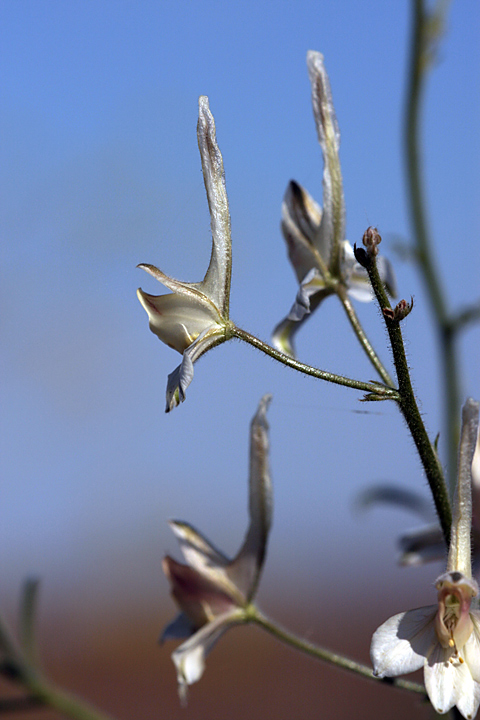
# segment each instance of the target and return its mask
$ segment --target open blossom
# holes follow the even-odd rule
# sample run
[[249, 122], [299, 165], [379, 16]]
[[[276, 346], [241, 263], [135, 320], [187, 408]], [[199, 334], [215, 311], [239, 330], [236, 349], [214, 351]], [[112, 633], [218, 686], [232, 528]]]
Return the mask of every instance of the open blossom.
[[204, 670], [206, 656], [220, 636], [232, 626], [249, 621], [248, 609], [255, 595], [264, 561], [272, 514], [272, 491], [268, 460], [268, 428], [266, 413], [271, 397], [266, 394], [261, 400], [250, 429], [249, 527], [243, 545], [234, 559], [230, 560], [190, 525], [184, 522], [172, 521], [170, 525], [178, 539], [188, 565], [182, 564], [167, 556], [164, 560], [164, 571], [171, 584], [172, 595], [182, 612], [165, 628], [161, 640], [181, 638], [188, 638], [171, 655], [176, 667], [180, 698], [185, 702], [187, 686], [199, 680]]
[[198, 283], [185, 283], [171, 278], [152, 265], [143, 263], [137, 266], [145, 270], [173, 292], [167, 295], [153, 296], [139, 289], [136, 294], [148, 315], [150, 328], [163, 342], [183, 355], [182, 362], [168, 377], [166, 396], [166, 411], [168, 412], [185, 399], [185, 392], [193, 377], [193, 363], [209, 349], [228, 339], [229, 319], [229, 300], [231, 276], [231, 240], [230, 219], [222, 157], [216, 141], [215, 123], [209, 108], [208, 98], [202, 95], [199, 99], [199, 114], [197, 133], [204, 179], [211, 218], [211, 226], [213, 242], [210, 261], [204, 280]]
[[480, 611], [472, 607], [472, 600], [480, 591], [471, 571], [471, 545], [470, 536], [472, 516], [471, 471], [474, 451], [477, 440], [479, 404], [469, 399], [463, 409], [457, 488], [454, 504], [451, 538], [446, 571], [435, 583], [438, 595], [438, 604], [420, 608], [395, 615], [378, 628], [372, 637], [371, 656], [375, 674], [380, 677], [392, 677], [424, 668], [425, 687], [436, 712], [443, 714], [456, 705], [461, 714], [469, 720], [476, 715], [480, 702]]
[[[293, 337], [308, 314], [314, 311], [325, 297], [336, 292], [340, 283], [354, 299], [368, 302], [373, 298], [366, 271], [356, 261], [350, 243], [345, 240], [345, 208], [342, 178], [339, 156], [340, 135], [334, 108], [328, 76], [320, 53], [309, 51], [307, 55], [308, 70], [312, 88], [312, 103], [317, 132], [324, 162], [323, 185], [323, 211], [304, 188], [294, 181], [290, 182], [284, 197], [282, 208], [282, 231], [287, 245], [289, 257], [300, 285], [296, 300], [288, 316], [276, 326], [273, 335], [273, 343], [280, 350], [290, 355], [294, 354]], [[391, 294], [395, 296], [395, 280], [391, 265], [381, 256], [378, 263], [380, 274]]]

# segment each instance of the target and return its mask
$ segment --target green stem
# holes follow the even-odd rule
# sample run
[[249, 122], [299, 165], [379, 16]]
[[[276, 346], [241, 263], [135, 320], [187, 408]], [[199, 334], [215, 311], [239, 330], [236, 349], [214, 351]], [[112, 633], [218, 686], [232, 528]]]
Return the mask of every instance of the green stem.
[[344, 308], [351, 325], [356, 335], [368, 358], [380, 376], [383, 382], [388, 386], [393, 387], [394, 383], [389, 374], [374, 349], [364, 331], [344, 286], [339, 283], [336, 292]]
[[4, 665], [0, 669], [7, 678], [20, 685], [27, 691], [28, 697], [22, 701], [27, 705], [32, 706], [36, 704], [52, 708], [75, 720], [112, 720], [111, 716], [100, 712], [91, 706], [58, 688], [47, 680], [29, 663], [13, 638], [5, 621], [0, 616], [0, 649], [4, 658]]
[[43, 678], [35, 677], [28, 681], [27, 686], [31, 694], [32, 702], [36, 700], [40, 703], [56, 710], [66, 716], [75, 720], [113, 720], [112, 716], [100, 712], [86, 703], [46, 682]]
[[445, 428], [447, 439], [447, 475], [452, 493], [455, 485], [457, 454], [459, 435], [460, 390], [457, 363], [456, 333], [452, 330], [445, 300], [445, 292], [441, 285], [433, 255], [425, 208], [425, 198], [421, 168], [420, 145], [420, 121], [425, 77], [431, 62], [433, 40], [438, 39], [443, 22], [444, 7], [446, 3], [430, 12], [425, 7], [424, 0], [413, 0], [413, 18], [410, 63], [405, 116], [405, 153], [407, 168], [407, 192], [416, 247], [416, 256], [429, 300], [441, 349], [443, 379], [441, 386], [444, 397]]
[[251, 621], [255, 623], [271, 634], [280, 641], [300, 651], [317, 659], [351, 672], [373, 681], [387, 684], [412, 692], [418, 693], [426, 696], [425, 688], [419, 684], [401, 679], [395, 678], [377, 678], [370, 667], [318, 646], [291, 633], [267, 618], [256, 608], [252, 608], [252, 612]]
[[451, 510], [448, 492], [445, 482], [442, 468], [435, 450], [429, 438], [419, 411], [411, 383], [410, 374], [405, 352], [399, 320], [391, 319], [385, 314], [384, 310], [391, 310], [389, 299], [378, 272], [375, 258], [365, 253], [367, 261], [365, 265], [376, 297], [381, 311], [383, 313], [390, 341], [398, 383], [399, 398], [398, 403], [416, 446], [428, 480], [445, 540], [448, 548], [450, 542]]
[[244, 341], [285, 365], [310, 376], [340, 385], [371, 393], [384, 399], [391, 399], [398, 400], [398, 392], [392, 387], [386, 387], [379, 383], [357, 381], [349, 378], [318, 369], [300, 362], [293, 358], [281, 352], [242, 329], [237, 326], [233, 326], [229, 331], [231, 337], [235, 337]]

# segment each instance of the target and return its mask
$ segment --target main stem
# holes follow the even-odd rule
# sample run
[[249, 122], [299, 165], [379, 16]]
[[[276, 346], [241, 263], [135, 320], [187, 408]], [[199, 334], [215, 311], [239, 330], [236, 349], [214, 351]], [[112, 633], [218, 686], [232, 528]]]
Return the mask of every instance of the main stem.
[[[450, 530], [452, 518], [449, 497], [443, 474], [442, 468], [435, 450], [429, 438], [417, 405], [411, 382], [399, 320], [390, 319], [384, 314], [387, 329], [389, 336], [397, 376], [399, 397], [398, 403], [416, 446], [429, 483], [444, 537], [448, 548], [450, 541]], [[377, 269], [375, 258], [371, 257], [366, 266], [381, 312], [391, 309], [390, 303]]]

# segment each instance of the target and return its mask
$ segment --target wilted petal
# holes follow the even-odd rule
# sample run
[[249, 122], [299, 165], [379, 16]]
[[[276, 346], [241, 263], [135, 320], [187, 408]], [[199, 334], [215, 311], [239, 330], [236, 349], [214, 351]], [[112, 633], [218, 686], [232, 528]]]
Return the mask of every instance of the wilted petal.
[[342, 177], [338, 153], [340, 142], [340, 134], [334, 109], [329, 80], [324, 66], [323, 57], [319, 52], [308, 51], [307, 56], [307, 64], [312, 90], [312, 102], [318, 137], [324, 160], [323, 189], [323, 212], [320, 225], [315, 244], [321, 256], [335, 275], [338, 268], [339, 243], [345, 239], [345, 212]]
[[250, 525], [242, 547], [227, 572], [231, 579], [249, 601], [255, 593], [266, 552], [267, 541], [272, 519], [272, 485], [270, 476], [268, 456], [269, 449], [268, 424], [266, 417], [266, 413], [271, 400], [271, 395], [264, 395], [260, 402], [257, 412], [251, 422], [250, 437], [250, 464], [249, 503]]
[[176, 667], [179, 693], [181, 701], [185, 704], [187, 695], [187, 687], [200, 679], [204, 671], [206, 655], [225, 631], [234, 625], [242, 622], [244, 613], [237, 611], [220, 615], [197, 632], [172, 653], [172, 659]]
[[[317, 290], [312, 293], [301, 288], [294, 304], [290, 311], [289, 315], [280, 322], [274, 329], [272, 336], [272, 344], [280, 351], [295, 358], [294, 337], [309, 317], [325, 298], [333, 292], [329, 287], [325, 287], [323, 283], [319, 284]], [[302, 315], [301, 320], [295, 320], [291, 317], [298, 317]], [[298, 302], [300, 294], [302, 299]], [[308, 312], [306, 307], [308, 304]]]
[[229, 309], [229, 300], [231, 277], [231, 232], [229, 208], [226, 190], [223, 162], [222, 156], [216, 140], [215, 122], [209, 108], [209, 102], [207, 96], [200, 96], [199, 101], [199, 116], [197, 128], [198, 143], [201, 156], [203, 173], [211, 219], [211, 228], [213, 241], [210, 262], [204, 279], [201, 285], [202, 289], [214, 302], [221, 312], [224, 318], [228, 319]]
[[171, 373], [168, 376], [166, 394], [166, 412], [170, 412], [175, 407], [185, 400], [185, 396], [186, 390], [193, 378], [194, 372], [193, 364], [204, 352], [225, 340], [224, 328], [220, 326], [214, 326], [203, 331], [198, 337], [184, 352], [181, 364]]
[[167, 381], [166, 398], [166, 406], [165, 411], [169, 412], [175, 407], [185, 400], [185, 394], [186, 390], [193, 378], [194, 372], [193, 363], [189, 354], [185, 351], [180, 365], [168, 375]]
[[[311, 313], [311, 298], [320, 294], [322, 299], [332, 292], [334, 292], [325, 286], [325, 282], [317, 269], [314, 268], [309, 271], [300, 285], [295, 302], [290, 311], [287, 319], [297, 322], [301, 321], [305, 315]], [[317, 301], [316, 306], [319, 305]]]
[[377, 629], [372, 638], [370, 653], [375, 675], [379, 677], [391, 677], [412, 672], [421, 668], [430, 649], [436, 640], [434, 621], [438, 606], [427, 606], [393, 616]]

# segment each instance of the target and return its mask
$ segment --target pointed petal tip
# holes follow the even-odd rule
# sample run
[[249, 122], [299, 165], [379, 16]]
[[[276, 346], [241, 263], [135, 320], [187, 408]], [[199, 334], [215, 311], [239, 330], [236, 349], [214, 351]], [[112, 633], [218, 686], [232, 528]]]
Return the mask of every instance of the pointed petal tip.
[[323, 69], [324, 65], [324, 56], [320, 51], [309, 50], [307, 53], [307, 65], [312, 66], [318, 63]]

